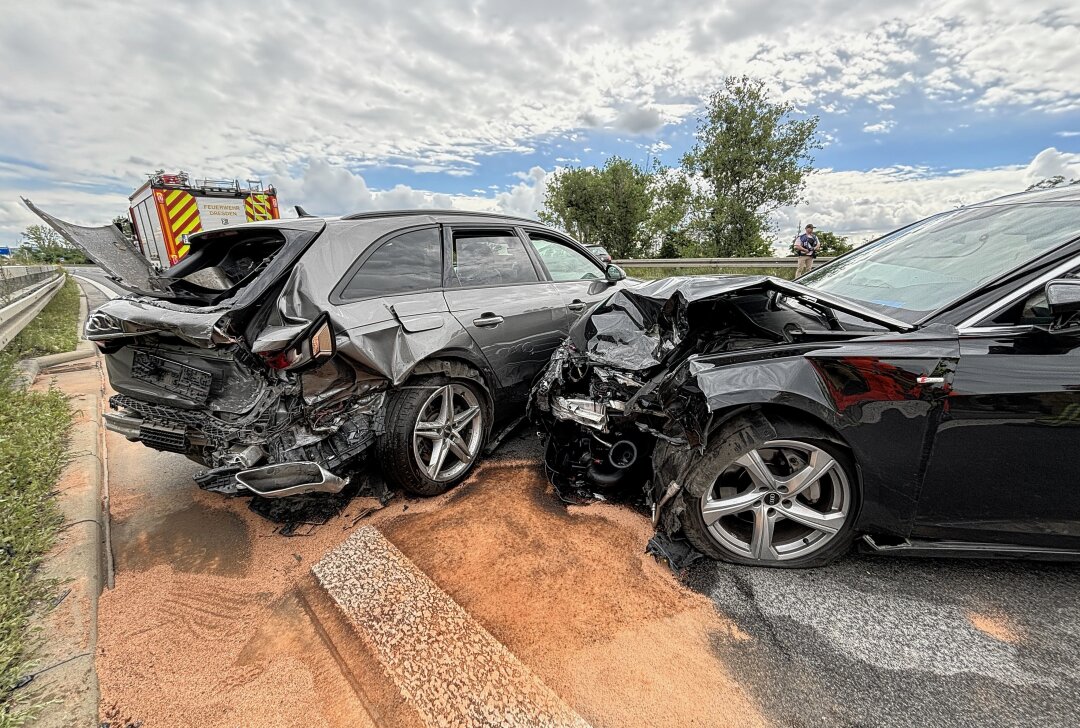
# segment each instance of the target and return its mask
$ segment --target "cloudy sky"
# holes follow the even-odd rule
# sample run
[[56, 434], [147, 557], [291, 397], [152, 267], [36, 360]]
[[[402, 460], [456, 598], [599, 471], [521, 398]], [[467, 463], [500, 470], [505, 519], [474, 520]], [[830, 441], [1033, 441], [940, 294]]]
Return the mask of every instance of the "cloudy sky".
[[852, 0], [556, 0], [519, 2], [430, 0], [361, 0], [357, 2], [129, 3], [95, 2], [7, 3], [0, 35], [0, 245], [17, 243], [19, 231], [37, 220], [17, 201], [21, 194], [69, 221], [99, 225], [126, 211], [127, 197], [152, 169], [186, 170], [199, 177], [260, 178], [277, 186], [281, 202], [329, 215], [385, 207], [448, 206], [535, 215], [550, 176], [565, 165], [595, 165], [614, 153], [644, 164], [654, 158], [673, 165], [690, 144], [702, 98], [730, 73], [766, 78], [777, 97], [792, 100], [802, 113], [819, 115], [825, 140], [803, 205], [777, 216], [779, 229], [792, 232], [800, 219], [862, 239], [936, 211], [1018, 189], [1055, 173], [1080, 178], [1080, 3], [1070, 1], [960, 0], [856, 2]]

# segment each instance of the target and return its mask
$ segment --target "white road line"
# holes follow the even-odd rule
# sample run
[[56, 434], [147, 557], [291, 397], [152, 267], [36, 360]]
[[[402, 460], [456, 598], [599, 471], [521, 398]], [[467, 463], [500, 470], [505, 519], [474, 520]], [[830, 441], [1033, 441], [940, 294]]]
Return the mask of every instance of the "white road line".
[[102, 292], [109, 300], [111, 300], [118, 297], [118, 294], [106, 286], [90, 278], [78, 275], [72, 274], [74, 278], [92, 285]]

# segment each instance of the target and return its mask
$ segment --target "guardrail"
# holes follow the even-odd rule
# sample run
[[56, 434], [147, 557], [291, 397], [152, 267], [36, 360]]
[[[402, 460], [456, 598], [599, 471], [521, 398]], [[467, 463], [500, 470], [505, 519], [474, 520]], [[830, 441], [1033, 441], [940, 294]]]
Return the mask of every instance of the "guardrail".
[[0, 266], [0, 349], [6, 347], [10, 342], [51, 300], [63, 285], [65, 280], [63, 271], [55, 266]]
[[[798, 257], [790, 256], [789, 257], [731, 258], [687, 258], [665, 259], [629, 259], [612, 261], [621, 267], [644, 268], [672, 268], [695, 267], [738, 268], [797, 268]], [[832, 257], [821, 257], [814, 260], [816, 264], [821, 264], [831, 261]]]

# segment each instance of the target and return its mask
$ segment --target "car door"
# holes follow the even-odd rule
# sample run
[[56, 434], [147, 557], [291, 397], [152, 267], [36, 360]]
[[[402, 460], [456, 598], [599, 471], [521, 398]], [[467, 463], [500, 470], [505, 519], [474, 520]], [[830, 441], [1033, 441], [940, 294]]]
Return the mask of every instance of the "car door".
[[[410, 339], [417, 336], [416, 347], [422, 348], [440, 332], [450, 332], [455, 329], [442, 293], [443, 257], [442, 233], [437, 225], [429, 225], [402, 229], [389, 234], [362, 252], [330, 296], [335, 308], [332, 315], [337, 324], [350, 334], [342, 349], [347, 356], [377, 371], [401, 375], [415, 363], [410, 350]], [[364, 341], [367, 345], [355, 345], [356, 341]]]
[[450, 311], [482, 350], [499, 383], [497, 416], [508, 414], [506, 404], [519, 404], [525, 401], [534, 376], [547, 362], [552, 351], [566, 335], [566, 309], [559, 292], [527, 252], [524, 243], [511, 226], [447, 226], [444, 233], [447, 265], [445, 299]]
[[937, 433], [925, 476], [913, 535], [1051, 547], [1080, 548], [1080, 461], [1076, 454], [1080, 439], [1080, 327], [1051, 334], [1043, 324], [1049, 323], [1039, 311], [1040, 289], [1030, 292], [1013, 311], [962, 329], [960, 357], [949, 394], [946, 415]]
[[524, 233], [548, 275], [554, 283], [567, 307], [570, 327], [586, 311], [596, 304], [606, 299], [615, 289], [615, 283], [607, 280], [606, 269], [569, 242], [546, 231], [524, 228]]

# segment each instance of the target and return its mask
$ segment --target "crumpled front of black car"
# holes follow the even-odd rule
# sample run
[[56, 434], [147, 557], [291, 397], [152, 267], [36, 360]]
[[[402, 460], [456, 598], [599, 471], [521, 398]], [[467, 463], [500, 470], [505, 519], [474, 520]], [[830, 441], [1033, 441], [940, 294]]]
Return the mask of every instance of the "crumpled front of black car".
[[708, 399], [697, 386], [696, 375], [706, 358], [732, 356], [785, 341], [784, 317], [771, 309], [776, 287], [768, 277], [688, 277], [663, 279], [619, 291], [578, 322], [532, 390], [531, 417], [544, 429], [546, 465], [551, 479], [564, 498], [584, 497], [607, 489], [644, 486], [644, 497], [658, 518], [667, 488], [681, 466], [705, 445], [711, 421]]

